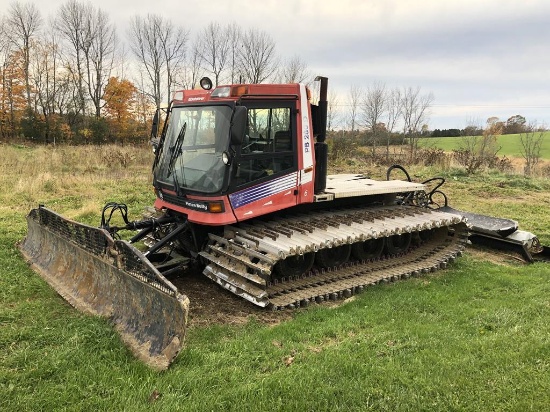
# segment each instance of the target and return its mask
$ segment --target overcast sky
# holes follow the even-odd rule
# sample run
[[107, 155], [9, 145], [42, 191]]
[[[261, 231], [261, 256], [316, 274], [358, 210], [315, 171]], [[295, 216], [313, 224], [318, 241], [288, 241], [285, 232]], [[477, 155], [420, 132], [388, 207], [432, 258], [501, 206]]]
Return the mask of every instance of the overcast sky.
[[[474, 120], [482, 125], [489, 116], [496, 116], [505, 121], [512, 115], [521, 114], [531, 122], [550, 124], [550, 0], [542, 0], [243, 0], [94, 0], [93, 4], [107, 12], [117, 27], [119, 39], [126, 41], [129, 18], [134, 15], [159, 14], [190, 30], [192, 36], [212, 21], [227, 23], [235, 22], [243, 28], [253, 27], [267, 31], [275, 40], [278, 54], [284, 56], [300, 55], [312, 72], [329, 77], [329, 87], [336, 89], [343, 111], [352, 85], [367, 87], [379, 82], [389, 87], [420, 87], [423, 93], [433, 93], [434, 100], [429, 123], [430, 128], [463, 128]], [[53, 14], [65, 0], [35, 0], [45, 18]], [[0, 0], [4, 10], [11, 1]]]

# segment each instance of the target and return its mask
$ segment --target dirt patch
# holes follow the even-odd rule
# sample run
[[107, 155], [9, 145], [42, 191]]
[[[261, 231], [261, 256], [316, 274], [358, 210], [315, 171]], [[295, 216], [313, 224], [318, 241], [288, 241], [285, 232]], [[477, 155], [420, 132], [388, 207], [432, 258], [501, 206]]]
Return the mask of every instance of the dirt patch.
[[253, 319], [268, 325], [275, 325], [292, 318], [295, 312], [290, 310], [276, 311], [256, 306], [242, 298], [231, 293], [204, 276], [197, 270], [190, 270], [183, 276], [169, 280], [184, 294], [190, 298], [189, 326], [194, 327], [215, 324], [229, 324], [236, 325], [243, 324]]
[[488, 248], [478, 245], [470, 245], [466, 250], [469, 254], [473, 256], [478, 260], [483, 261], [487, 261], [497, 265], [504, 266], [512, 266], [519, 265], [527, 263], [520, 253], [516, 253], [512, 251], [504, 251], [496, 249]]

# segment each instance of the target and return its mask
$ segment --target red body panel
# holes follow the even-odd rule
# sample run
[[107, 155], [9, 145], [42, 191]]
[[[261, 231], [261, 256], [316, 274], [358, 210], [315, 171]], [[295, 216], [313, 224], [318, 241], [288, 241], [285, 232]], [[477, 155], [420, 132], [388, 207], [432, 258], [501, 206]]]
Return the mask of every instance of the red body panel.
[[243, 221], [255, 217], [278, 211], [296, 205], [296, 195], [294, 195], [294, 190], [286, 190], [286, 191], [261, 199], [246, 206], [233, 210], [238, 221]]
[[192, 202], [193, 200], [200, 201], [223, 201], [224, 207], [224, 212], [218, 213], [214, 213], [192, 209], [170, 203], [158, 197], [153, 206], [158, 209], [166, 208], [167, 209], [176, 211], [181, 213], [187, 215], [189, 222], [206, 225], [218, 226], [236, 223], [237, 221], [230, 204], [227, 196], [202, 198], [195, 196], [188, 196], [188, 200]]
[[234, 210], [235, 215], [239, 221], [248, 219], [297, 205], [297, 173], [294, 172], [287, 175], [270, 180], [234, 193], [229, 196], [230, 202]]

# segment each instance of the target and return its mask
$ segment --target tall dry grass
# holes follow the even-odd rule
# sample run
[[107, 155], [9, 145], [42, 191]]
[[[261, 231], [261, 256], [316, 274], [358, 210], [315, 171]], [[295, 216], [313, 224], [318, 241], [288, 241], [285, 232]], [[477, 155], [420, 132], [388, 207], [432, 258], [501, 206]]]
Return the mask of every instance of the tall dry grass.
[[15, 211], [24, 212], [41, 203], [54, 206], [61, 211], [69, 208], [74, 216], [96, 212], [100, 209], [105, 198], [118, 197], [123, 201], [125, 196], [150, 191], [151, 173], [151, 165], [154, 157], [150, 146], [129, 146], [123, 147], [114, 145], [98, 146], [26, 146], [2, 144], [0, 150], [2, 161], [0, 165], [0, 208], [7, 208]]
[[[151, 183], [151, 166], [154, 157], [150, 146], [39, 146], [30, 147], [18, 145], [0, 144], [0, 211], [23, 215], [39, 204], [44, 204], [67, 217], [88, 223], [96, 224], [103, 205], [108, 201], [125, 202], [134, 216], [143, 212], [143, 208], [152, 204], [154, 199]], [[512, 175], [495, 172], [469, 177], [453, 164], [439, 163], [437, 153], [431, 158], [426, 157], [424, 164], [410, 165], [403, 163], [417, 182], [436, 175], [442, 175], [451, 181], [443, 189], [450, 197], [451, 205], [471, 211], [513, 218], [526, 223], [535, 223], [536, 218], [526, 219], [526, 211], [533, 208], [533, 216], [550, 202], [547, 179], [523, 179], [521, 175]], [[329, 173], [364, 173], [375, 179], [386, 179], [387, 164], [367, 161], [365, 152], [355, 150], [346, 156], [329, 160]], [[391, 164], [406, 160], [401, 152], [392, 152]], [[392, 178], [406, 178], [402, 174], [395, 172]], [[510, 205], [517, 205], [518, 211], [512, 214]], [[533, 231], [540, 231], [539, 225], [533, 225]], [[501, 205], [508, 205], [503, 211], [497, 207]]]

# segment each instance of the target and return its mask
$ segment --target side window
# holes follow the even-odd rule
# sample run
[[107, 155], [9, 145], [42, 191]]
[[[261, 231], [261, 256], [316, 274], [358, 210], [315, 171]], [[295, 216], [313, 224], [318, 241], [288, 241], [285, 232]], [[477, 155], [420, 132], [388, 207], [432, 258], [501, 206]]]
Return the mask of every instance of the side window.
[[275, 152], [284, 151], [288, 151], [292, 150], [292, 139], [290, 127], [290, 111], [287, 107], [286, 109], [274, 109], [272, 119], [273, 140], [274, 150]]
[[290, 107], [268, 107], [248, 108], [248, 127], [241, 151], [241, 155], [236, 174], [236, 185], [241, 186], [272, 175], [288, 173], [294, 169], [296, 164], [292, 138], [293, 134], [293, 124], [291, 116], [292, 111]]
[[253, 108], [248, 110], [248, 130], [243, 147], [243, 153], [262, 152], [271, 152], [292, 151], [291, 120], [291, 110], [287, 107], [282, 108]]

